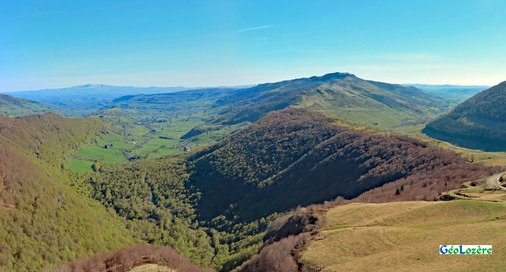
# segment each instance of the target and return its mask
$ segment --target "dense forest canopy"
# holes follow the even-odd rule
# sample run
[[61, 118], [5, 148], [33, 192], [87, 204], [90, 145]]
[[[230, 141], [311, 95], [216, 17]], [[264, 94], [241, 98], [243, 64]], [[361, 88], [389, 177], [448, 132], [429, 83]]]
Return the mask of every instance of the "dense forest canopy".
[[[339, 196], [350, 199], [356, 197], [369, 190], [386, 184], [409, 181], [410, 185], [404, 186], [416, 188], [408, 197], [412, 199], [434, 200], [442, 192], [459, 185], [462, 179], [474, 179], [486, 175], [491, 171], [481, 166], [472, 164], [455, 154], [431, 147], [424, 143], [404, 136], [382, 135], [334, 125], [333, 119], [318, 114], [296, 109], [289, 109], [270, 114], [248, 128], [229, 137], [220, 143], [194, 155], [189, 158], [190, 171], [189, 186], [201, 194], [197, 209], [204, 220], [224, 213], [233, 214], [242, 220], [249, 220], [264, 216], [270, 213], [286, 211], [299, 206], [331, 200]], [[405, 197], [396, 194], [394, 188], [390, 195], [380, 197], [377, 201]], [[416, 186], [428, 180], [433, 186]]]
[[68, 184], [77, 177], [62, 169], [62, 158], [78, 145], [89, 140], [102, 127], [96, 120], [89, 119], [69, 120], [53, 114], [45, 114], [15, 118], [0, 117], [0, 235], [2, 242], [0, 246], [0, 271], [38, 271], [91, 254], [109, 250], [114, 250], [136, 241], [129, 233], [119, 218], [108, 212], [97, 202], [84, 197], [71, 188]]

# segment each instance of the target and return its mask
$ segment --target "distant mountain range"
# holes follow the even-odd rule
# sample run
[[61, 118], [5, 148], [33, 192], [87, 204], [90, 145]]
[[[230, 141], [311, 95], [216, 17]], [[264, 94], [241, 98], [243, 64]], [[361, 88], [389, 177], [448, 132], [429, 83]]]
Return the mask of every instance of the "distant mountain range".
[[177, 107], [179, 101], [186, 101], [190, 96], [194, 99], [205, 98], [210, 104], [207, 117], [212, 125], [230, 125], [245, 122], [254, 122], [270, 112], [290, 107], [309, 109], [344, 118], [359, 123], [386, 128], [390, 128], [423, 123], [450, 109], [451, 102], [440, 96], [430, 94], [413, 87], [405, 87], [400, 85], [364, 80], [347, 73], [333, 73], [318, 77], [303, 78], [259, 85], [253, 87], [234, 90], [230, 89], [206, 89], [168, 94], [160, 94], [133, 96], [116, 99], [115, 103], [125, 109], [138, 109], [142, 107], [155, 107], [161, 110], [164, 106], [169, 108]]
[[19, 98], [35, 101], [43, 104], [52, 105], [54, 109], [65, 115], [72, 116], [80, 116], [90, 114], [108, 106], [113, 99], [123, 96], [130, 95], [162, 93], [170, 93], [185, 90], [187, 89], [183, 87], [141, 87], [119, 86], [114, 86], [99, 84], [87, 84], [68, 88], [54, 89], [48, 89], [27, 91], [11, 92], [6, 94]]
[[489, 88], [491, 86], [477, 86], [455, 85], [438, 85], [416, 84], [408, 84], [404, 86], [412, 86], [420, 89], [434, 95], [439, 96], [444, 98], [452, 103], [452, 105], [456, 105], [462, 102], [476, 94], [480, 92]]
[[492, 151], [506, 151], [506, 110], [505, 106], [506, 96], [506, 81], [478, 94], [474, 96], [458, 106], [449, 113], [442, 116], [427, 125], [423, 132], [432, 137], [453, 143], [464, 147]]

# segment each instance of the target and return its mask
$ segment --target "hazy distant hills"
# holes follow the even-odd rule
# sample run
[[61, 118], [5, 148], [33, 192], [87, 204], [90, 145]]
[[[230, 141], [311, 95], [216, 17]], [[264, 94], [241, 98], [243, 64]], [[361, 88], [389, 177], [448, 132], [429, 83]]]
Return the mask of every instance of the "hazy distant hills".
[[8, 93], [9, 95], [42, 103], [53, 105], [57, 110], [66, 115], [73, 116], [77, 116], [89, 114], [108, 106], [113, 99], [123, 96], [132, 95], [160, 93], [171, 93], [187, 89], [183, 87], [142, 87], [120, 86], [114, 86], [99, 84], [87, 84], [68, 88], [54, 89], [49, 89], [14, 92]]
[[[138, 87], [99, 85], [88, 84], [69, 88], [16, 92], [9, 94], [16, 97], [51, 105], [54, 111], [70, 116], [78, 116], [94, 114], [101, 110], [113, 107], [138, 110], [146, 110], [173, 111], [187, 107], [188, 103], [206, 110], [208, 121], [215, 125], [228, 125], [255, 121], [271, 111], [292, 107], [310, 109], [340, 117], [356, 122], [384, 128], [393, 128], [401, 126], [423, 123], [450, 109], [465, 94], [450, 87], [436, 91], [422, 91], [414, 87], [365, 80], [348, 73], [332, 73], [322, 76], [296, 79], [248, 87], [212, 88], [192, 90], [182, 87]], [[470, 93], [476, 89], [465, 90]]]
[[156, 110], [161, 114], [168, 112], [184, 111], [190, 108], [201, 110], [204, 114], [205, 125], [199, 125], [187, 133], [183, 138], [189, 138], [211, 131], [215, 131], [227, 126], [254, 122], [270, 112], [291, 107], [313, 110], [339, 117], [355, 122], [382, 128], [393, 128], [424, 123], [449, 110], [453, 102], [441, 96], [428, 93], [413, 87], [364, 80], [347, 73], [333, 73], [318, 77], [302, 78], [273, 83], [261, 84], [253, 87], [236, 89], [206, 89], [194, 90], [165, 94], [153, 94], [121, 97], [114, 100], [112, 105], [127, 110], [148, 111], [152, 112]]
[[506, 112], [505, 108], [506, 96], [506, 81], [478, 94], [474, 96], [457, 107], [449, 113], [428, 124], [423, 132], [430, 136], [456, 144], [464, 147], [480, 149], [491, 151], [506, 151]]
[[4, 94], [0, 94], [0, 115], [9, 116], [18, 116], [27, 115], [49, 111], [50, 109], [48, 106], [35, 102], [17, 98], [9, 95]]
[[480, 92], [489, 88], [491, 86], [476, 86], [454, 85], [438, 85], [416, 84], [413, 84], [404, 86], [412, 86], [427, 92], [433, 95], [439, 96], [451, 102], [456, 105], [462, 102], [476, 94]]

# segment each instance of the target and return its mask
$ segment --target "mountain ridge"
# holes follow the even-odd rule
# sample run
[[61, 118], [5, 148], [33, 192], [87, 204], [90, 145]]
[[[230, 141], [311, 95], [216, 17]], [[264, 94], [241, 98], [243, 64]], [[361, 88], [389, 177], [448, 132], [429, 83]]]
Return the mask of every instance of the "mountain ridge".
[[427, 124], [423, 131], [426, 134], [432, 137], [453, 143], [463, 147], [486, 150], [487, 151], [506, 151], [506, 121], [506, 111], [503, 104], [506, 99], [506, 81], [501, 83], [475, 95], [456, 107], [454, 110]]

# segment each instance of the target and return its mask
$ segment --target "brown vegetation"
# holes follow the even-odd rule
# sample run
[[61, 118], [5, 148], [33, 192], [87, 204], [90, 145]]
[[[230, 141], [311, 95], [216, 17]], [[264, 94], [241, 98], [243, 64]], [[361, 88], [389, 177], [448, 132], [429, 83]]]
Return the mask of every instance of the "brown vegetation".
[[305, 269], [299, 262], [299, 258], [301, 253], [323, 225], [322, 207], [318, 205], [313, 205], [306, 208], [300, 208], [284, 216], [278, 218], [270, 224], [264, 239], [265, 245], [259, 253], [251, 258], [240, 270], [243, 272], [265, 271], [280, 272], [290, 272], [305, 271]]
[[157, 264], [166, 266], [177, 271], [188, 272], [213, 271], [209, 269], [203, 269], [193, 264], [184, 257], [180, 255], [174, 250], [168, 247], [157, 247], [145, 244], [138, 244], [114, 252], [97, 255], [88, 259], [81, 259], [69, 264], [63, 266], [54, 270], [54, 272], [127, 272], [136, 267], [145, 264]]

